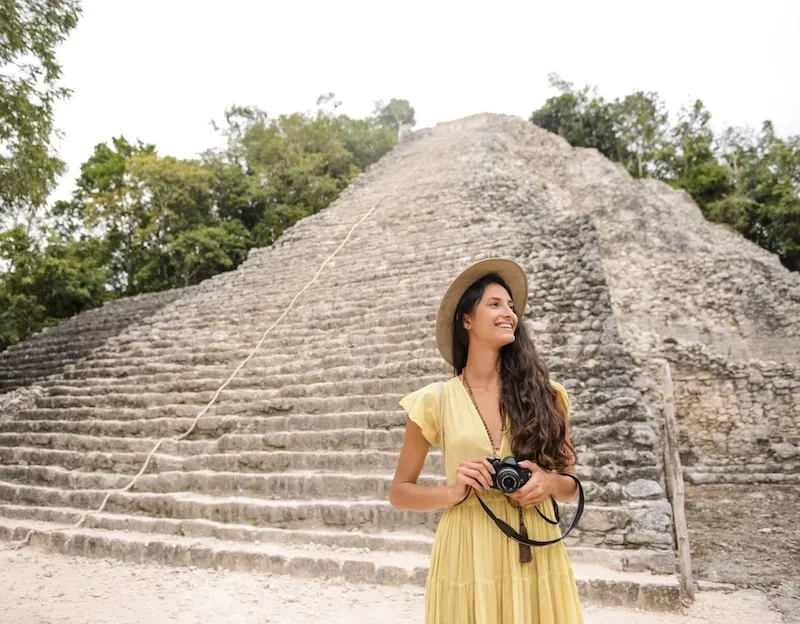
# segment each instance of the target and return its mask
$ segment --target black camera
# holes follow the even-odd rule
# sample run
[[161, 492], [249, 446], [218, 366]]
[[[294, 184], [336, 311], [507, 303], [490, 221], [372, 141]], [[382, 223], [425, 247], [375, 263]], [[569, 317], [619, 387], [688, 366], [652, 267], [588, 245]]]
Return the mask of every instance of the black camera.
[[498, 489], [506, 493], [510, 493], [515, 491], [524, 485], [530, 479], [531, 471], [527, 469], [520, 467], [514, 458], [510, 456], [502, 459], [496, 458], [487, 458], [492, 465], [495, 471], [492, 477], [491, 487]]

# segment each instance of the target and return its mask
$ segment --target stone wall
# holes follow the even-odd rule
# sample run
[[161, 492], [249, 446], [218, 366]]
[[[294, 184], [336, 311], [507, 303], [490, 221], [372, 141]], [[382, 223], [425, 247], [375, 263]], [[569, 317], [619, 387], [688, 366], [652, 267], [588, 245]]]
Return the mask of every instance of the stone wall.
[[688, 480], [697, 483], [719, 482], [740, 483], [765, 482], [785, 482], [800, 483], [800, 368], [790, 363], [770, 362], [725, 362], [696, 347], [693, 351], [676, 349], [672, 352], [675, 387], [676, 412], [681, 432], [682, 461]]

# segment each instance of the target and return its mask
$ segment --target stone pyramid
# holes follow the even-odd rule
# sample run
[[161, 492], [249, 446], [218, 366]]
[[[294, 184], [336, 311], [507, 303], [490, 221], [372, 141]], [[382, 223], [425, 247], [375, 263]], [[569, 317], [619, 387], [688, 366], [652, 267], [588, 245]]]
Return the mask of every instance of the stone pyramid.
[[[671, 505], [665, 496], [662, 461], [659, 380], [651, 364], [668, 359], [687, 377], [721, 357], [685, 333], [706, 321], [729, 344], [728, 323], [742, 327], [735, 305], [767, 294], [788, 304], [765, 318], [756, 304], [750, 317], [753, 341], [771, 353], [797, 354], [797, 281], [764, 252], [703, 220], [695, 206], [662, 185], [635, 180], [592, 150], [575, 150], [558, 138], [515, 117], [479, 115], [414, 133], [353, 183], [331, 207], [292, 226], [271, 248], [254, 250], [240, 267], [192, 288], [118, 302], [76, 318], [0, 354], [0, 382], [6, 390], [0, 414], [0, 539], [17, 540], [30, 534], [30, 545], [73, 554], [178, 565], [213, 566], [385, 583], [424, 583], [437, 513], [398, 512], [388, 504], [388, 493], [406, 418], [397, 400], [417, 387], [453, 375], [437, 353], [433, 337], [436, 307], [449, 281], [466, 265], [485, 256], [510, 256], [525, 266], [531, 285], [526, 320], [554, 378], [568, 389], [572, 403], [571, 428], [588, 507], [568, 543], [581, 593], [586, 599], [653, 607], [674, 606], [678, 595]], [[730, 315], [718, 320], [703, 306], [714, 285], [730, 289], [729, 274], [737, 278], [741, 294], [726, 301]], [[142, 475], [128, 491], [111, 494], [102, 512], [89, 514], [78, 528], [72, 527], [88, 510], [99, 508], [109, 490], [128, 486], [160, 439], [183, 436], [202, 412], [191, 435], [161, 442]], [[420, 482], [442, 483], [441, 456], [433, 448]], [[789, 356], [774, 364], [790, 393], [797, 375]], [[759, 322], [786, 335], [768, 345], [758, 340]], [[789, 431], [780, 443], [787, 457], [797, 441]], [[674, 310], [696, 316], [670, 328]], [[694, 421], [689, 410], [681, 432], [691, 432]], [[697, 273], [709, 271], [711, 283], [699, 283]], [[711, 388], [719, 378], [710, 374], [702, 383]], [[691, 401], [677, 386], [677, 403]]]

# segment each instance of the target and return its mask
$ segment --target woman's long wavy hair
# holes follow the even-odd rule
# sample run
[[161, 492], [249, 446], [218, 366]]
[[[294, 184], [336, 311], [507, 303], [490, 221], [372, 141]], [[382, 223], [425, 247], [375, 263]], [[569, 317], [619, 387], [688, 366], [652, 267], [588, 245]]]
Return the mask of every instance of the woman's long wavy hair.
[[[500, 375], [502, 386], [500, 409], [504, 424], [508, 426], [512, 450], [517, 461], [529, 460], [548, 470], [565, 470], [575, 456], [573, 446], [566, 441], [566, 415], [559, 403], [556, 390], [550, 385], [548, 367], [538, 353], [533, 341], [527, 332], [523, 319], [519, 317], [514, 342], [500, 348]], [[513, 294], [503, 279], [496, 274], [488, 274], [472, 284], [462, 296], [454, 312], [452, 358], [457, 376], [461, 374], [466, 364], [469, 345], [467, 332], [463, 325], [464, 315], [472, 312], [481, 299], [488, 284], [495, 283], [505, 288], [513, 298]]]

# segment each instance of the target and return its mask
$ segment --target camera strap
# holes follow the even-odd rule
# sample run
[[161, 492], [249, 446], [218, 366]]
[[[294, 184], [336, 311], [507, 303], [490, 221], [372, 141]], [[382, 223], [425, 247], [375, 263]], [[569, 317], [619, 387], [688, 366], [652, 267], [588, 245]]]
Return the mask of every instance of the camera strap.
[[[499, 519], [483, 501], [474, 489], [470, 488], [466, 496], [461, 502], [467, 499], [472, 491], [474, 492], [484, 510], [492, 519], [501, 531], [511, 539], [523, 545], [530, 546], [547, 546], [561, 541], [570, 533], [580, 520], [584, 509], [584, 492], [580, 480], [575, 476], [569, 473], [559, 472], [558, 474], [572, 478], [577, 483], [579, 497], [575, 514], [569, 526], [560, 538], [547, 541], [536, 541], [520, 534], [504, 521]], [[439, 382], [440, 400], [439, 417], [440, 421], [439, 434], [439, 444], [444, 463], [445, 448], [444, 441], [444, 391], [443, 382]], [[559, 516], [557, 501], [553, 500], [556, 522], [549, 519], [536, 507], [537, 511], [544, 520], [551, 524], [558, 524]]]
[[[529, 546], [547, 546], [558, 542], [564, 539], [573, 529], [577, 524], [581, 517], [584, 509], [584, 494], [582, 486], [579, 479], [573, 475], [568, 473], [560, 472], [558, 474], [572, 478], [576, 483], [578, 487], [579, 497], [575, 514], [569, 526], [560, 538], [546, 541], [539, 541], [533, 540], [521, 535], [505, 522], [497, 517], [478, 495], [477, 491], [473, 490], [480, 503], [484, 510], [500, 529], [505, 534], [511, 539], [521, 544]], [[552, 524], [555, 524], [548, 519], [540, 512], [543, 518]], [[555, 507], [556, 504], [554, 500], [554, 509]]]

